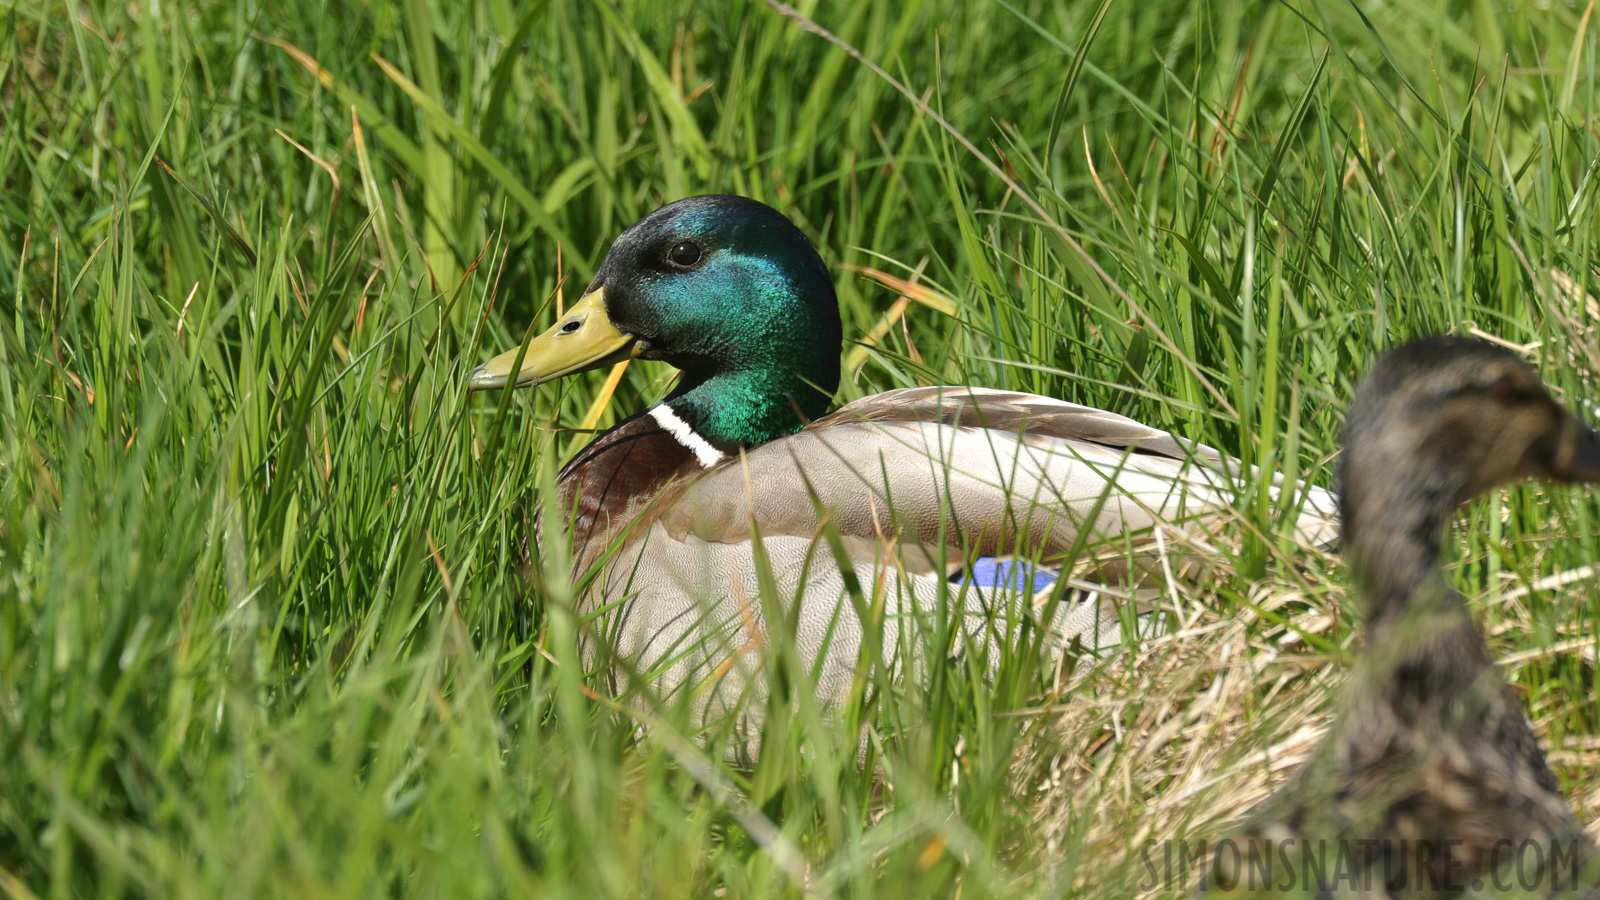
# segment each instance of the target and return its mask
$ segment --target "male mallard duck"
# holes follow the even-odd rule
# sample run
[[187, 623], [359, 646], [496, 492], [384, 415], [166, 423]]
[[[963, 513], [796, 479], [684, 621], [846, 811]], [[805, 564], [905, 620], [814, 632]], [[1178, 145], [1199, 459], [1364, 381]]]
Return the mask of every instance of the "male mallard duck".
[[[1249, 889], [1252, 864], [1277, 862], [1268, 881], [1294, 884], [1310, 893], [1346, 891], [1374, 897], [1460, 892], [1471, 884], [1510, 886], [1542, 896], [1571, 884], [1594, 850], [1566, 803], [1514, 693], [1500, 676], [1488, 645], [1437, 565], [1444, 530], [1458, 506], [1498, 486], [1529, 477], [1576, 482], [1600, 481], [1600, 438], [1553, 400], [1529, 366], [1504, 349], [1473, 340], [1442, 336], [1403, 346], [1380, 358], [1349, 409], [1341, 468], [1342, 543], [1365, 608], [1367, 650], [1343, 698], [1337, 722], [1301, 771], [1254, 814], [1243, 835], [1251, 851], [1240, 871], [1220, 870], [1211, 882]], [[1306, 854], [1327, 854], [1318, 862], [1308, 862]]]
[[[667, 692], [686, 686], [703, 714], [713, 693], [725, 701], [749, 684], [764, 630], [759, 588], [767, 565], [780, 597], [801, 607], [793, 617], [796, 647], [816, 673], [818, 695], [825, 703], [846, 696], [856, 675], [864, 614], [849, 602], [851, 584], [888, 614], [938, 609], [941, 592], [982, 631], [1005, 593], [986, 584], [951, 584], [947, 578], [978, 557], [1024, 557], [1049, 564], [1071, 559], [1089, 536], [1147, 543], [1154, 522], [1216, 515], [1227, 508], [1239, 467], [1216, 452], [1114, 414], [1041, 396], [961, 386], [891, 390], [826, 413], [839, 380], [842, 327], [830, 274], [810, 241], [782, 213], [737, 196], [700, 196], [672, 203], [647, 216], [618, 236], [586, 293], [549, 331], [471, 372], [473, 389], [531, 385], [632, 358], [664, 360], [683, 372], [668, 397], [598, 436], [559, 472], [560, 500], [570, 515], [575, 574], [603, 566], [586, 591], [581, 612], [603, 611], [600, 624], [617, 659]], [[1074, 603], [1053, 623], [1061, 637], [1104, 647], [1120, 636], [1116, 616], [1102, 616], [1101, 602]], [[1332, 540], [1331, 495], [1310, 488], [1300, 525], [1308, 542]], [[885, 628], [882, 656], [895, 660], [896, 628]], [[1127, 576], [1104, 566], [1102, 579]]]

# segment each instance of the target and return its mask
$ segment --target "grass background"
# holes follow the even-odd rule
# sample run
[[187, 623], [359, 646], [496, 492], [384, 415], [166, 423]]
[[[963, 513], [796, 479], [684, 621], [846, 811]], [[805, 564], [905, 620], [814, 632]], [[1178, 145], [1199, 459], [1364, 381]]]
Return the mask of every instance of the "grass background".
[[[802, 5], [919, 100], [767, 5], [596, 0], [209, 4], [0, 1], [0, 892], [16, 897], [281, 895], [1066, 896], [1177, 892], [1131, 852], [1148, 839], [1213, 837], [1306, 749], [1356, 645], [1334, 560], [1281, 558], [1279, 542], [1240, 528], [1228, 570], [1176, 599], [1179, 635], [1123, 654], [1073, 693], [1041, 694], [1049, 663], [1010, 653], [993, 684], [955, 667], [823, 722], [798, 687], [775, 693], [763, 760], [746, 770], [679, 738], [671, 709], [642, 740], [636, 716], [584, 691], [565, 584], [524, 551], [533, 507], [597, 397], [604, 372], [496, 402], [464, 394], [464, 371], [553, 318], [552, 295], [576, 296], [617, 231], [664, 201], [716, 190], [774, 203], [813, 236], [836, 275], [849, 345], [841, 401], [897, 385], [946, 382], [1021, 388], [1116, 410], [1327, 486], [1344, 402], [1376, 352], [1428, 331], [1477, 329], [1525, 348], [1561, 396], [1594, 416], [1598, 52], [1591, 4], [1462, 2], [906, 2]], [[1535, 583], [1597, 557], [1597, 506], [1582, 492], [1521, 489], [1478, 505], [1463, 519], [1453, 571], [1508, 665], [1585, 821], [1600, 811], [1594, 585]], [[598, 415], [606, 425], [662, 393], [669, 371], [637, 363]], [[913, 303], [849, 266], [873, 268], [921, 285]], [[1246, 519], [1272, 532], [1272, 512], [1257, 494], [1241, 499]], [[862, 772], [852, 748], [866, 736], [876, 771]]]

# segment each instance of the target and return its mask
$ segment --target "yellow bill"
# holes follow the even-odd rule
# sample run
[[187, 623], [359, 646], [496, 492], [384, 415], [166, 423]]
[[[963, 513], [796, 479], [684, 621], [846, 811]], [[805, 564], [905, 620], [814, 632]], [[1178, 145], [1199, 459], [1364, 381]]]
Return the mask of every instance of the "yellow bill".
[[[530, 386], [576, 373], [609, 365], [638, 356], [641, 349], [638, 341], [633, 335], [620, 333], [609, 319], [601, 288], [583, 297], [566, 312], [553, 327], [531, 340], [523, 354], [519, 347], [498, 356], [471, 372], [469, 387], [473, 390], [498, 389], [511, 382], [517, 387]], [[522, 357], [521, 367], [513, 372], [519, 353]]]

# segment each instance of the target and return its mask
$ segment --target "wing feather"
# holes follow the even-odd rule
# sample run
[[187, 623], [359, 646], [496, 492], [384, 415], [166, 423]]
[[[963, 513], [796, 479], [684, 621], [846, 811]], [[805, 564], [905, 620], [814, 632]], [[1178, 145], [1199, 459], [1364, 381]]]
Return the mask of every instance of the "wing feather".
[[[1000, 616], [1033, 615], [1032, 608], [1005, 590], [950, 585], [945, 576], [974, 555], [1023, 554], [1048, 561], [1070, 556], [1086, 528], [1094, 540], [1134, 541], [1159, 521], [1204, 527], [1229, 510], [1239, 467], [1215, 451], [1105, 411], [1029, 395], [976, 389], [920, 388], [889, 392], [847, 406], [792, 436], [753, 449], [670, 487], [636, 523], [631, 537], [597, 584], [598, 594], [619, 611], [605, 618], [605, 644], [663, 691], [688, 690], [700, 715], [734, 705], [738, 695], [752, 689], [763, 656], [765, 617], [758, 587], [762, 580], [750, 543], [759, 531], [778, 594], [795, 624], [796, 649], [818, 674], [817, 691], [830, 703], [849, 693], [865, 640], [881, 641], [880, 652], [891, 660], [913, 627], [946, 597], [981, 636]], [[1114, 610], [1104, 595], [1065, 607], [1052, 625], [1065, 640], [1080, 635], [1090, 647], [1114, 645], [1120, 634]], [[1336, 533], [1331, 495], [1310, 487], [1298, 531], [1310, 543], [1327, 543]], [[850, 591], [831, 547], [841, 547], [861, 586], [888, 618], [882, 626], [866, 624], [848, 600]], [[837, 545], [824, 539], [824, 525], [837, 531]]]

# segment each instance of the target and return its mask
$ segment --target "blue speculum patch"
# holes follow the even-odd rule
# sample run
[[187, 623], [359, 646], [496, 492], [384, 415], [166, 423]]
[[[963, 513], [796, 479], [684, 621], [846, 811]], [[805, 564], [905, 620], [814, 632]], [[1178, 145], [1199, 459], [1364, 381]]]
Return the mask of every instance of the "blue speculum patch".
[[1059, 578], [1055, 572], [1024, 560], [985, 557], [977, 560], [965, 571], [951, 578], [959, 583], [994, 589], [1020, 590], [1033, 594], [1052, 586]]

